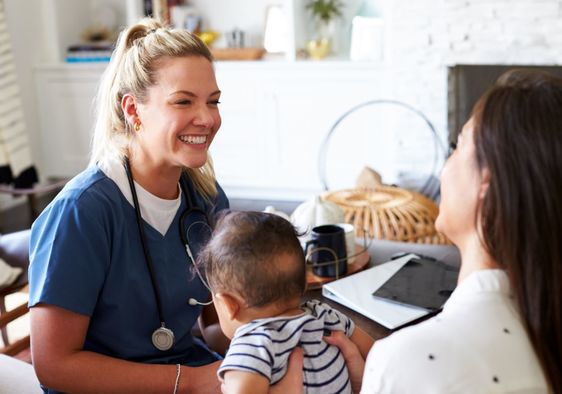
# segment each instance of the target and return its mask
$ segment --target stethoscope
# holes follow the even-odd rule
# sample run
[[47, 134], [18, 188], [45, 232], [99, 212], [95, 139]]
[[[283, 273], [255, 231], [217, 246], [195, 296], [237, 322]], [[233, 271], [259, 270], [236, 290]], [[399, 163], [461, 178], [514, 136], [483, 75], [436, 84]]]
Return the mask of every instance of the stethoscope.
[[[124, 163], [133, 201], [141, 243], [154, 293], [160, 322], [160, 327], [155, 330], [152, 334], [152, 342], [155, 347], [162, 351], [168, 350], [173, 346], [174, 340], [174, 334], [172, 330], [166, 327], [164, 315], [161, 300], [159, 287], [155, 277], [154, 269], [148, 248], [142, 222], [142, 217], [136, 191], [128, 158], [124, 158]], [[195, 270], [197, 275], [205, 287], [210, 291], [209, 286], [201, 274], [195, 262], [194, 257], [188, 242], [187, 237], [183, 230], [185, 220], [191, 214], [198, 213], [204, 216], [208, 228], [210, 222], [207, 213], [202, 209], [194, 206], [190, 195], [186, 189], [184, 182], [180, 181], [180, 187], [187, 200], [187, 207], [180, 217], [179, 224], [179, 228], [181, 240], [185, 247], [188, 256]], [[188, 298], [188, 304], [192, 306], [200, 306], [210, 305], [213, 301], [205, 302], [201, 302], [193, 298]]]

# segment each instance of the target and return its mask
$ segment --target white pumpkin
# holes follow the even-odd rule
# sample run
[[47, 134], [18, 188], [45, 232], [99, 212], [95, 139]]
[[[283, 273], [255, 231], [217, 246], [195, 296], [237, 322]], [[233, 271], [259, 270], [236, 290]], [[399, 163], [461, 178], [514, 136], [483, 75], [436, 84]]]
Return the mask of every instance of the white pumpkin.
[[266, 207], [263, 212], [277, 215], [287, 220], [287, 221], [291, 221], [289, 215], [282, 211], [278, 210], [274, 207], [270, 205]]
[[335, 224], [344, 222], [344, 211], [336, 204], [332, 202], [322, 200], [319, 195], [313, 198], [300, 204], [291, 215], [291, 223], [296, 227], [299, 232], [304, 233], [305, 237], [309, 235], [311, 229], [316, 226], [327, 224]]

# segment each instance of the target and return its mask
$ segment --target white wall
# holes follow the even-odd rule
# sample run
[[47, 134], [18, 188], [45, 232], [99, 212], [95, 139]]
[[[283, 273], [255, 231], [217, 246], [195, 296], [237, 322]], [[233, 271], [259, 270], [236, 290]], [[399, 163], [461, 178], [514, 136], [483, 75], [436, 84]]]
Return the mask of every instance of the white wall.
[[447, 129], [447, 66], [458, 64], [538, 64], [549, 65], [562, 64], [562, 0], [418, 0], [414, 2], [406, 0], [388, 0], [390, 11], [386, 21], [388, 41], [387, 56], [389, 75], [393, 80], [395, 97], [420, 108], [444, 135]]
[[[385, 72], [392, 92], [388, 97], [404, 101], [420, 109], [434, 124], [445, 141], [447, 126], [447, 64], [562, 64], [562, 0], [378, 0], [385, 11], [385, 33], [386, 47]], [[32, 149], [38, 163], [47, 159], [39, 156], [35, 92], [33, 77], [33, 65], [39, 62], [61, 61], [62, 54], [52, 56], [57, 49], [62, 50], [68, 44], [77, 40], [81, 28], [92, 20], [93, 10], [107, 3], [116, 8], [118, 23], [124, 22], [125, 0], [42, 0], [35, 10], [30, 9], [30, 1], [5, 0], [8, 25], [12, 38], [17, 67], [18, 78], [22, 87], [22, 95]], [[199, 8], [205, 16], [206, 27], [227, 31], [235, 27], [241, 28], [258, 42], [261, 37], [267, 4], [285, 2], [289, 0], [191, 0], [190, 4]], [[414, 128], [401, 131], [396, 138], [406, 141], [429, 138], [427, 133]], [[412, 169], [428, 159], [427, 153], [412, 151], [406, 155]], [[350, 18], [359, 0], [348, 0], [346, 19]], [[72, 23], [64, 23], [69, 28], [55, 29], [54, 24], [63, 19]], [[51, 12], [51, 4], [57, 5], [57, 12]], [[293, 0], [301, 7], [304, 0]]]

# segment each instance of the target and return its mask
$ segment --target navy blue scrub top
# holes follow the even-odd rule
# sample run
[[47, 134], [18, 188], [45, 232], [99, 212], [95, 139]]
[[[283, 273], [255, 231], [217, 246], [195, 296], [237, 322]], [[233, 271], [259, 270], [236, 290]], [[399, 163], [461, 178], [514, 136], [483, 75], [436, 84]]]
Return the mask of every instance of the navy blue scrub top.
[[[212, 361], [203, 345], [192, 337], [191, 330], [201, 312], [202, 306], [189, 306], [188, 298], [205, 301], [211, 298], [208, 291], [194, 272], [180, 238], [179, 229], [180, 216], [186, 208], [186, 196], [182, 197], [181, 205], [165, 236], [143, 221], [149, 252], [152, 257], [156, 280], [159, 285], [161, 301], [167, 325], [175, 334], [175, 344], [169, 351], [160, 351], [153, 346], [151, 339], [153, 331], [160, 326], [155, 297], [139, 236], [134, 209], [120, 191], [117, 185], [96, 166], [89, 168], [70, 181], [33, 224], [30, 245], [30, 307], [42, 303], [54, 305], [91, 318], [83, 349], [122, 359], [150, 363], [177, 363], [196, 365]], [[203, 208], [212, 218], [219, 210], [228, 208], [228, 201], [222, 189], [218, 187], [219, 194], [212, 203], [206, 202], [194, 189], [190, 181], [184, 176], [194, 205]], [[185, 227], [204, 218], [196, 213], [186, 217]], [[197, 234], [190, 234], [189, 243], [200, 243]], [[193, 251], [196, 257], [199, 251], [196, 246]]]

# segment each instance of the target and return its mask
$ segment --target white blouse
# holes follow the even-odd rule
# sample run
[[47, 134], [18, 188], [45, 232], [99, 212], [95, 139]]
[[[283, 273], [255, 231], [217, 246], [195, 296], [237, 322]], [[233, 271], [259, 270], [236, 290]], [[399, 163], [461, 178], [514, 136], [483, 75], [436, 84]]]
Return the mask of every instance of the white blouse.
[[367, 357], [361, 393], [547, 393], [547, 385], [537, 358], [520, 320], [510, 294], [508, 277], [503, 270], [481, 270], [471, 274], [460, 283], [447, 302], [440, 314], [420, 324], [405, 328], [375, 343]]

